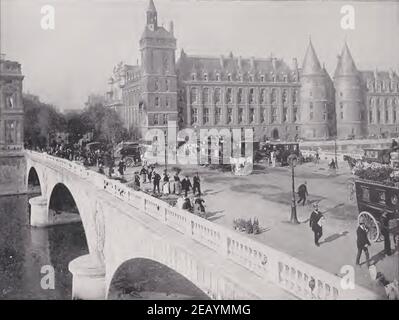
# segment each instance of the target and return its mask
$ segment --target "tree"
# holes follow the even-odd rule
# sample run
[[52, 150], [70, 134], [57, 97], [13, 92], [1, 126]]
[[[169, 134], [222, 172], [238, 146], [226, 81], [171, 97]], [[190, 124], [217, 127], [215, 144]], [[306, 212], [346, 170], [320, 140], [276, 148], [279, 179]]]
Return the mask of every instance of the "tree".
[[31, 95], [23, 95], [23, 102], [25, 111], [24, 132], [24, 139], [26, 143], [32, 147], [37, 147], [43, 148], [54, 138], [56, 133], [64, 131], [66, 126], [66, 121], [64, 117], [60, 112], [56, 110], [54, 106], [40, 102], [38, 97]]

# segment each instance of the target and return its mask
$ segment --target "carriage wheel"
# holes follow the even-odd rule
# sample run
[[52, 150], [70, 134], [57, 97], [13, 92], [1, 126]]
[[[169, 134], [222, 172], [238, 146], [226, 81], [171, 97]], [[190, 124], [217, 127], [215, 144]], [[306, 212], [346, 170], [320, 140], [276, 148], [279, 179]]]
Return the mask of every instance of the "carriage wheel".
[[364, 223], [368, 231], [367, 233], [369, 241], [371, 242], [375, 242], [379, 239], [380, 235], [380, 229], [378, 221], [375, 219], [373, 215], [366, 211], [362, 211], [359, 215], [358, 217], [358, 221], [359, 225], [362, 221]]
[[349, 196], [349, 200], [352, 201], [356, 200], [355, 199], [355, 182], [353, 180], [349, 180], [347, 183], [347, 188]]

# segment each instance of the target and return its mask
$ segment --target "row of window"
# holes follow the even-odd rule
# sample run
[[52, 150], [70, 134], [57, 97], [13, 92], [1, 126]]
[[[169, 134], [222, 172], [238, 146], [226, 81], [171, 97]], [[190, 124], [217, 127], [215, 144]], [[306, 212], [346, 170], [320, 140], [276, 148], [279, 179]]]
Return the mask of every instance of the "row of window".
[[[210, 108], [202, 108], [202, 124], [210, 124]], [[223, 113], [222, 108], [215, 108], [214, 115], [214, 120], [216, 124], [221, 124], [222, 120]], [[197, 108], [191, 108], [191, 124], [199, 124], [199, 112]], [[244, 108], [237, 108], [237, 122], [240, 124], [245, 123], [245, 112]], [[278, 108], [272, 106], [271, 110], [270, 123], [278, 123]], [[227, 124], [233, 123], [233, 108], [226, 108], [226, 120]], [[249, 123], [255, 123], [255, 108], [248, 108], [248, 119]], [[260, 116], [259, 123], [266, 123], [266, 109], [263, 107], [260, 111]], [[283, 123], [288, 121], [288, 108], [283, 108], [282, 113], [282, 121]], [[297, 108], [293, 108], [293, 122], [299, 121], [298, 116]]]
[[154, 82], [154, 90], [157, 91], [161, 90], [162, 91], [169, 91], [170, 85], [170, 83], [168, 79], [164, 79], [166, 80], [161, 82], [163, 83], [161, 85], [160, 80], [156, 79]]
[[148, 117], [149, 121], [149, 125], [167, 125], [168, 123], [168, 114], [159, 114], [153, 113], [155, 114], [149, 114]]
[[[374, 116], [373, 110], [369, 110], [369, 123], [373, 123], [380, 124], [382, 119], [381, 114], [382, 112], [378, 109], [377, 109], [375, 117]], [[396, 110], [392, 110], [392, 119], [390, 119], [388, 110], [385, 110], [385, 112], [383, 112], [384, 118], [384, 123], [389, 123], [389, 120], [392, 120], [392, 123], [397, 123], [398, 115]]]
[[125, 105], [131, 106], [133, 105], [137, 105], [139, 102], [141, 98], [141, 95], [139, 91], [137, 90], [133, 90], [135, 91], [130, 91], [125, 93]]
[[241, 82], [245, 81], [252, 82], [288, 82], [290, 79], [294, 82], [298, 81], [298, 77], [296, 72], [292, 72], [291, 78], [286, 74], [275, 74], [274, 72], [270, 72], [270, 74], [265, 74], [259, 75], [249, 74], [245, 75], [239, 74], [232, 74], [230, 73], [222, 76], [220, 73], [215, 73], [215, 75], [212, 79], [206, 72], [200, 76], [196, 73], [191, 73], [191, 80], [196, 81], [200, 80], [205, 81], [213, 80], [218, 81], [236, 81]]
[[373, 92], [399, 92], [399, 82], [397, 81], [388, 80], [384, 81], [377, 81], [369, 80], [367, 83], [367, 87], [368, 91]]
[[[278, 98], [279, 93], [277, 89], [273, 88], [270, 91], [270, 92], [263, 88], [257, 93], [254, 88], [249, 88], [248, 93], [242, 88], [238, 88], [234, 95], [233, 88], [226, 88], [225, 93], [224, 100], [227, 105], [233, 103], [233, 97], [237, 104], [241, 104], [245, 103], [254, 104], [257, 100], [260, 104], [264, 104], [266, 101], [266, 97], [271, 104], [275, 104], [280, 100], [283, 105], [287, 104], [289, 91], [287, 89], [283, 89], [279, 97]], [[210, 88], [204, 88], [201, 90], [193, 86], [190, 91], [190, 96], [189, 100], [191, 105], [194, 104], [198, 104], [200, 101], [200, 94], [202, 94], [202, 98], [201, 100], [203, 104], [209, 103], [211, 98], [212, 92]], [[221, 88], [215, 88], [213, 91], [213, 103], [216, 104], [221, 103], [222, 93]], [[297, 103], [298, 99], [298, 90], [293, 90], [291, 93], [291, 100], [293, 104]]]
[[387, 106], [389, 105], [392, 106], [396, 105], [399, 106], [399, 97], [395, 98], [379, 97], [370, 97], [368, 100], [369, 106], [377, 106], [377, 105], [386, 107]]

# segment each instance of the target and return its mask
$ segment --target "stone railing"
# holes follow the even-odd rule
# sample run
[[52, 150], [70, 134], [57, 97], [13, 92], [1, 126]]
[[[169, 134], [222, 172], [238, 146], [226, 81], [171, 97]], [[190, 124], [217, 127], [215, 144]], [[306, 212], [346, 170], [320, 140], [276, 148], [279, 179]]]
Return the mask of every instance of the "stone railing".
[[231, 260], [256, 274], [263, 279], [271, 281], [301, 299], [341, 299], [349, 300], [362, 299], [378, 299], [377, 294], [356, 284], [355, 289], [342, 289], [341, 284], [341, 278], [312, 265], [306, 263], [234, 231], [185, 211], [171, 206], [167, 203], [143, 192], [134, 190], [118, 181], [110, 179], [94, 171], [89, 170], [79, 164], [44, 154], [28, 151], [29, 155], [33, 161], [44, 163], [51, 167], [57, 166], [62, 170], [66, 169], [102, 189], [162, 223], [209, 248], [219, 253], [221, 257]]

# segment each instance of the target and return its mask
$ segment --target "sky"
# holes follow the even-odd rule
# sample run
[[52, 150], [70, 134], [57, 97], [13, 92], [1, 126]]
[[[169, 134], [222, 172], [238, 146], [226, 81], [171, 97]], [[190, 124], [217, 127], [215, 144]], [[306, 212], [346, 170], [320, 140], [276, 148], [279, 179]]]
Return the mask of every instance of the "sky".
[[[327, 69], [332, 76], [340, 52], [346, 39], [359, 70], [396, 70], [399, 74], [399, 2], [300, 1], [285, 1], [171, 0], [154, 0], [158, 13], [158, 22], [168, 28], [169, 21], [173, 19], [178, 48], [176, 54], [177, 58], [182, 47], [187, 54], [226, 56], [231, 52], [237, 56], [267, 58], [271, 55], [290, 63], [295, 56], [301, 66], [310, 36], [321, 63], [325, 63]], [[111, 75], [114, 66], [120, 61], [134, 65], [139, 57], [139, 40], [145, 24], [145, 13], [149, 0], [0, 0], [1, 15], [0, 52], [6, 54], [6, 59], [20, 61], [25, 78], [23, 83], [24, 91], [38, 95], [42, 101], [53, 104], [62, 110], [82, 108], [89, 94], [104, 94], [107, 88], [107, 80]], [[355, 30], [345, 30], [341, 29], [341, 7], [349, 4], [355, 8]], [[42, 13], [41, 8], [45, 5], [52, 5], [55, 10], [55, 30], [45, 30], [41, 28]]]

